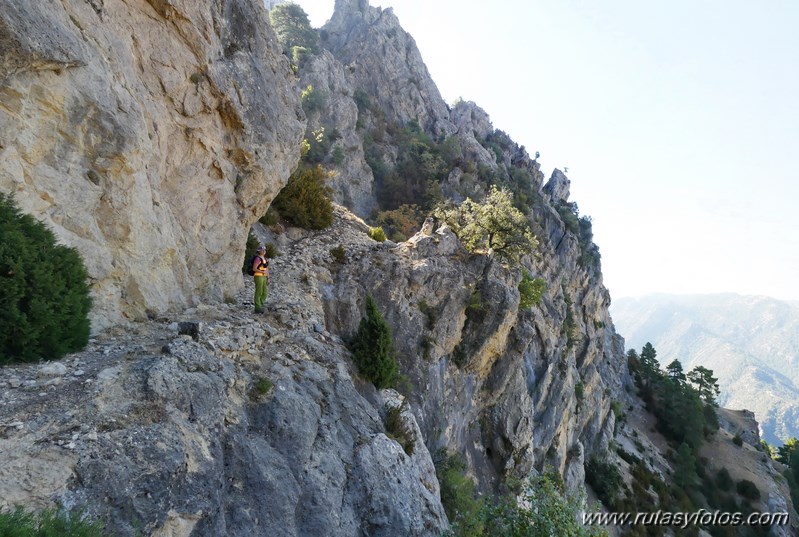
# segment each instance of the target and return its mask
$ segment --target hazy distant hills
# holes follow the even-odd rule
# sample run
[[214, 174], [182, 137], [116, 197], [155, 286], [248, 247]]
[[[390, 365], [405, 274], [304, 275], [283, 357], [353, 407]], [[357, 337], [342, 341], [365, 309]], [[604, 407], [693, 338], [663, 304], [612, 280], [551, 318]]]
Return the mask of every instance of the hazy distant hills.
[[720, 403], [727, 408], [744, 408], [754, 411], [762, 429], [763, 437], [770, 443], [780, 444], [791, 436], [799, 437], [799, 303], [783, 301], [761, 296], [742, 296], [734, 294], [694, 295], [668, 295], [658, 294], [635, 299], [627, 298], [615, 300], [610, 310], [618, 331], [626, 340], [626, 347], [638, 350], [648, 341], [655, 346], [661, 366], [678, 357], [686, 371], [701, 364], [713, 370], [718, 378], [721, 389]]

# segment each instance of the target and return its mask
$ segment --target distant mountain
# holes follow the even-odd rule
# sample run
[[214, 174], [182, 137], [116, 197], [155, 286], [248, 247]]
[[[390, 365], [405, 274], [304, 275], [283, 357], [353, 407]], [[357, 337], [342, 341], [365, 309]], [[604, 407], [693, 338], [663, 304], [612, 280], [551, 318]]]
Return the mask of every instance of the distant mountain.
[[799, 437], [799, 303], [783, 301], [761, 296], [744, 296], [733, 294], [689, 295], [670, 295], [658, 294], [635, 299], [627, 298], [615, 300], [611, 307], [611, 313], [619, 333], [625, 337], [627, 347], [639, 350], [648, 341], [655, 345], [660, 363], [664, 365], [677, 357], [687, 371], [697, 365], [703, 365], [715, 371], [721, 388], [720, 404], [729, 408], [744, 408], [754, 411], [762, 429], [762, 437], [772, 444], [780, 444], [791, 436]]

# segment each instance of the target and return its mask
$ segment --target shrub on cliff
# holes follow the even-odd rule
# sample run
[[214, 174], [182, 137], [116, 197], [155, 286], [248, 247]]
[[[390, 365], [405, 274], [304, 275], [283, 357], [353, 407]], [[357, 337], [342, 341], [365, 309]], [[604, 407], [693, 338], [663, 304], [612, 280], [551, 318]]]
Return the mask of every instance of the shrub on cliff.
[[362, 318], [358, 330], [351, 343], [351, 348], [354, 360], [359, 372], [374, 384], [379, 389], [390, 387], [394, 387], [399, 379], [399, 369], [390, 328], [378, 309], [374, 300], [370, 294], [366, 302], [366, 315]]
[[527, 270], [523, 271], [522, 279], [518, 286], [520, 297], [519, 310], [531, 308], [532, 306], [540, 304], [541, 299], [546, 288], [546, 283], [544, 279], [540, 278], [533, 278]]
[[584, 497], [566, 491], [560, 476], [555, 473], [546, 473], [540, 476], [529, 479], [523, 486], [520, 501], [514, 496], [505, 496], [493, 504], [489, 503], [482, 513], [485, 521], [484, 535], [497, 535], [518, 537], [543, 536], [607, 537], [607, 531], [598, 527], [580, 525], [579, 514], [586, 510]]
[[102, 522], [84, 520], [79, 513], [72, 512], [68, 513], [52, 510], [46, 510], [39, 513], [34, 513], [20, 509], [0, 514], [0, 536], [7, 537], [98, 537], [105, 535]]
[[287, 184], [274, 200], [273, 205], [281, 216], [298, 227], [317, 230], [327, 228], [332, 224], [333, 216], [333, 209], [329, 194], [329, 189], [324, 182], [327, 177], [327, 172], [320, 166], [306, 166], [301, 164], [291, 176]]
[[524, 255], [533, 253], [538, 246], [538, 239], [531, 233], [526, 217], [513, 206], [513, 195], [509, 190], [496, 188], [493, 184], [483, 203], [477, 203], [468, 198], [460, 206], [449, 207], [441, 206], [435, 210], [435, 216], [448, 224], [469, 252], [489, 251], [508, 261], [517, 262]]
[[57, 244], [54, 234], [41, 223], [29, 215], [21, 214], [12, 197], [0, 194], [0, 365], [17, 361], [27, 362], [41, 359], [50, 360], [61, 358], [64, 354], [82, 349], [88, 341], [90, 326], [88, 316], [91, 306], [90, 290], [83, 261], [75, 249]]

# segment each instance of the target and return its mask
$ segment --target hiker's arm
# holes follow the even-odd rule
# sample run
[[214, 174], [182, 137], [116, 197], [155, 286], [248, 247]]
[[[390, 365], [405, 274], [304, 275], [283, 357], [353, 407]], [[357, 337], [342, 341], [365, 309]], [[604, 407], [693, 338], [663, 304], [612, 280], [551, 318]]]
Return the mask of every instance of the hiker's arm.
[[256, 257], [253, 261], [252, 268], [254, 272], [258, 270], [261, 262], [260, 258]]

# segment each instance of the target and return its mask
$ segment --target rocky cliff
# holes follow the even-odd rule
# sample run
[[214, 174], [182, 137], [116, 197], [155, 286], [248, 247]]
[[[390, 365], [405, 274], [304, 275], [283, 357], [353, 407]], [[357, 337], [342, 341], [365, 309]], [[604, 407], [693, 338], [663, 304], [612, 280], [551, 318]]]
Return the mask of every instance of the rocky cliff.
[[232, 296], [241, 285], [241, 277], [231, 268], [240, 265], [249, 225], [262, 215], [296, 164], [304, 119], [287, 59], [281, 55], [260, 1], [226, 0], [200, 3], [188, 0], [132, 0], [117, 2], [71, 0], [35, 2], [12, 0], [0, 6], [0, 190], [14, 193], [20, 208], [46, 222], [63, 242], [78, 249], [85, 259], [92, 282], [95, 305], [92, 322], [95, 331], [123, 321], [187, 307], [199, 301]]

